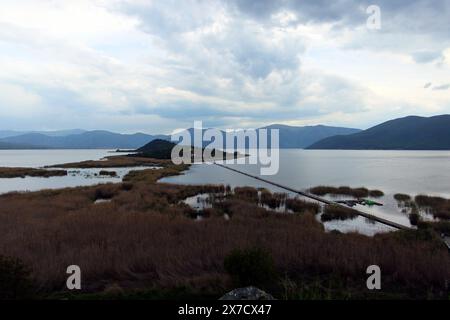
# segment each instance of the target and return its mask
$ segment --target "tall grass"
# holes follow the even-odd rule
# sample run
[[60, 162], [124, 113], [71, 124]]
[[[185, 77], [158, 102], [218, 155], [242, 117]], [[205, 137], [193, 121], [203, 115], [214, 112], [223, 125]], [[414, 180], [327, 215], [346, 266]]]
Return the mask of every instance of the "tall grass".
[[308, 190], [313, 194], [322, 196], [327, 194], [336, 195], [344, 195], [351, 196], [357, 198], [361, 198], [370, 196], [375, 197], [380, 197], [384, 195], [383, 191], [377, 190], [370, 190], [364, 187], [353, 188], [346, 186], [335, 187], [329, 186], [317, 186]]
[[450, 220], [450, 199], [446, 199], [441, 197], [436, 197], [424, 195], [417, 195], [415, 198], [415, 203], [420, 207], [428, 209], [431, 214], [436, 218], [443, 220]]
[[[431, 291], [438, 297], [445, 296], [446, 280], [450, 279], [450, 257], [440, 242], [416, 237], [414, 232], [407, 239], [397, 232], [370, 237], [357, 234], [343, 234], [327, 233], [307, 207], [302, 214], [276, 215], [243, 197], [224, 201], [232, 219], [226, 221], [220, 214], [212, 214], [206, 219], [197, 222], [185, 216], [185, 207], [178, 202], [186, 197], [209, 190], [227, 190], [221, 186], [184, 186], [148, 183], [136, 174], [125, 184], [110, 185], [0, 195], [0, 255], [19, 258], [30, 267], [42, 293], [48, 293], [65, 290], [66, 267], [75, 264], [81, 266], [83, 291], [98, 292], [114, 284], [126, 290], [140, 288], [174, 288], [183, 285], [205, 292], [225, 292], [233, 287], [224, 267], [224, 258], [234, 250], [257, 247], [269, 252], [273, 259], [277, 273], [289, 278], [299, 287], [306, 277], [324, 279], [331, 276], [353, 285], [347, 289], [365, 291], [365, 270], [369, 264], [378, 264], [383, 272], [384, 290], [402, 291], [409, 297], [424, 297]], [[99, 195], [110, 197], [111, 202], [95, 204], [93, 200]], [[242, 189], [240, 195], [248, 193]]]

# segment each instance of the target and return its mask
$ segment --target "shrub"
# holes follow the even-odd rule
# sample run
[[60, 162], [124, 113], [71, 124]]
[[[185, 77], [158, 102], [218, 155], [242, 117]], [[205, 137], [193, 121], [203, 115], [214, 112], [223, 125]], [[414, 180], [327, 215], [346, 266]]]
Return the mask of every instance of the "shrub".
[[122, 182], [122, 189], [125, 191], [129, 191], [133, 189], [133, 184], [128, 182], [124, 182], [123, 184]]
[[94, 200], [103, 199], [112, 199], [117, 193], [116, 187], [114, 185], [108, 184], [104, 184], [106, 185], [102, 185], [96, 188], [94, 194]]
[[435, 197], [423, 195], [419, 195], [414, 198], [418, 206], [427, 208], [430, 213], [436, 218], [443, 220], [450, 220], [450, 200], [439, 197]]
[[417, 226], [418, 223], [420, 218], [419, 214], [415, 213], [411, 213], [410, 215], [409, 213], [409, 218], [411, 225]]
[[409, 195], [405, 194], [398, 193], [394, 195], [394, 199], [398, 201], [407, 201], [411, 200], [411, 197]]
[[276, 273], [273, 259], [270, 253], [260, 248], [250, 248], [248, 249], [235, 249], [230, 254], [225, 257], [224, 264], [225, 269], [231, 276], [236, 286], [241, 287], [250, 286], [265, 287], [273, 282], [276, 278]]
[[290, 198], [286, 200], [286, 209], [288, 209], [293, 211], [297, 213], [310, 212], [314, 214], [318, 213], [320, 208], [319, 204], [314, 202], [309, 202], [302, 200], [294, 198], [294, 199]]
[[267, 205], [270, 209], [275, 209], [281, 206], [282, 202], [287, 198], [287, 194], [283, 193], [275, 193], [273, 194], [269, 191], [265, 189], [262, 189], [260, 199], [261, 203]]
[[445, 234], [446, 236], [450, 236], [450, 222], [436, 221], [438, 222], [431, 222], [419, 221], [417, 225], [419, 229], [428, 229], [430, 228], [441, 234]]
[[370, 190], [369, 192], [369, 196], [377, 198], [384, 196], [384, 195], [383, 191], [379, 190]]
[[234, 193], [237, 198], [242, 198], [257, 201], [258, 199], [258, 190], [252, 187], [235, 187], [234, 189]]
[[418, 195], [415, 197], [415, 201], [419, 207], [434, 207], [442, 205], [447, 201], [446, 199], [439, 197], [435, 197], [423, 195]]
[[31, 278], [31, 271], [23, 262], [18, 259], [2, 256], [0, 256], [0, 300], [28, 299], [32, 297], [34, 293], [34, 284]]
[[339, 206], [335, 205], [326, 205], [324, 212], [321, 217], [321, 221], [340, 220], [352, 219], [354, 218], [358, 215], [356, 211], [352, 209]]
[[[356, 198], [359, 198], [366, 197], [370, 194], [368, 189], [363, 187], [357, 188], [351, 188], [347, 186], [341, 186], [337, 188], [336, 187], [326, 186], [319, 186], [312, 188], [308, 191], [316, 195], [322, 196], [327, 194], [338, 195], [345, 195], [352, 196]], [[382, 192], [378, 190], [374, 190], [372, 191], [376, 194], [382, 193]]]
[[113, 171], [101, 170], [99, 173], [100, 176], [104, 176], [117, 177], [117, 175], [116, 171]]

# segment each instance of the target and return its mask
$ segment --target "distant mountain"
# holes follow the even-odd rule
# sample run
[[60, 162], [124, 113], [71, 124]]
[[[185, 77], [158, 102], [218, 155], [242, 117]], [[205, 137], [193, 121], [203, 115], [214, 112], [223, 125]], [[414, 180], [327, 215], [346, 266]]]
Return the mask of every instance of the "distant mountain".
[[0, 150], [10, 150], [29, 149], [39, 149], [42, 147], [37, 146], [22, 144], [15, 144], [3, 142], [0, 142]]
[[7, 137], [20, 135], [25, 133], [25, 132], [9, 130], [0, 130], [0, 139], [3, 138]]
[[311, 145], [307, 149], [374, 149], [397, 150], [450, 150], [450, 115], [427, 117], [410, 116], [389, 121], [383, 123], [358, 133], [345, 136], [340, 135], [326, 138]]
[[[284, 149], [291, 148], [304, 148], [324, 138], [336, 135], [344, 135], [356, 133], [362, 131], [359, 129], [341, 127], [334, 127], [321, 125], [311, 126], [300, 126], [300, 127], [277, 124], [273, 124], [268, 126], [256, 129], [256, 130], [259, 135], [259, 130], [264, 129], [268, 130], [269, 141], [270, 139], [271, 133], [270, 129], [279, 129], [279, 147]], [[225, 132], [221, 130], [223, 137], [224, 143], [226, 143]], [[187, 129], [193, 138], [193, 128]], [[202, 147], [206, 147], [211, 142], [204, 142]], [[207, 129], [203, 129], [204, 132]]]
[[167, 139], [167, 136], [161, 135], [154, 136], [141, 133], [131, 134], [120, 134], [107, 131], [89, 131], [78, 134], [73, 134], [65, 136], [51, 136], [39, 133], [29, 133], [17, 136], [2, 138], [0, 142], [12, 144], [16, 144], [40, 146], [45, 148], [70, 149], [84, 149], [107, 148], [112, 148], [135, 149], [157, 138]]
[[49, 136], [56, 136], [54, 137], [63, 136], [74, 135], [81, 134], [87, 132], [86, 130], [80, 129], [68, 129], [70, 130], [65, 130], [47, 131], [36, 131], [26, 132], [29, 133], [36, 133], [43, 134]]
[[360, 129], [326, 126], [322, 125], [310, 126], [297, 127], [278, 124], [274, 124], [260, 129], [278, 129], [280, 138], [280, 148], [305, 148], [310, 145], [320, 140], [331, 136], [338, 135], [344, 135], [353, 134], [361, 131]]
[[165, 140], [159, 139], [155, 139], [141, 147], [136, 150], [137, 152], [146, 157], [154, 158], [159, 159], [170, 159], [171, 157], [171, 152], [173, 148], [176, 144], [172, 142]]
[[71, 129], [69, 130], [45, 131], [24, 131], [4, 130], [0, 130], [0, 139], [3, 138], [17, 136], [32, 133], [37, 133], [49, 136], [64, 136], [76, 134], [80, 134], [86, 132], [86, 130], [78, 129]]

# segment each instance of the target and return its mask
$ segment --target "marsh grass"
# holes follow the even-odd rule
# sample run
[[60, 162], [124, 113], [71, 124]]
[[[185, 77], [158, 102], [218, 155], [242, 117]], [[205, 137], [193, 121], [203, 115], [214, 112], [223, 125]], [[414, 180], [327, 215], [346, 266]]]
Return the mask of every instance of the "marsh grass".
[[309, 212], [313, 214], [317, 214], [320, 210], [320, 206], [319, 204], [314, 202], [310, 202], [303, 200], [295, 198], [289, 198], [287, 199], [286, 200], [286, 208], [293, 211], [293, 212], [300, 213], [305, 212]]
[[369, 196], [371, 197], [378, 198], [384, 196], [384, 192], [380, 190], [376, 190], [376, 189], [374, 190], [369, 190]]
[[[383, 271], [383, 294], [412, 298], [448, 298], [447, 281], [450, 277], [450, 257], [440, 241], [416, 236], [417, 231], [406, 234], [396, 232], [369, 237], [357, 234], [327, 233], [308, 208], [297, 202], [299, 214], [280, 215], [259, 206], [253, 201], [255, 192], [242, 188], [238, 195], [219, 202], [207, 219], [197, 221], [185, 216], [186, 205], [180, 203], [187, 197], [213, 190], [226, 193], [229, 188], [222, 186], [183, 186], [154, 182], [162, 176], [181, 172], [184, 168], [168, 166], [160, 170], [148, 170], [131, 172], [126, 183], [0, 195], [0, 255], [18, 258], [30, 269], [43, 297], [68, 294], [65, 287], [67, 265], [77, 264], [81, 267], [83, 276], [83, 291], [77, 295], [90, 294], [92, 298], [134, 295], [146, 297], [158, 297], [181, 286], [186, 287], [189, 296], [217, 297], [234, 288], [232, 279], [224, 267], [225, 258], [235, 250], [258, 247], [271, 254], [277, 274], [283, 276], [273, 282], [271, 292], [275, 297], [282, 297], [286, 290], [282, 283], [290, 283], [289, 296], [311, 298], [323, 296], [361, 298], [367, 294], [365, 283], [367, 265], [378, 264]], [[94, 205], [93, 200], [96, 196], [111, 197], [111, 201]], [[226, 222], [222, 216], [225, 211], [230, 217]]]
[[45, 178], [57, 176], [67, 176], [67, 170], [49, 170], [33, 168], [10, 167], [0, 167], [0, 178], [14, 178], [37, 177], [41, 177]]
[[394, 199], [398, 201], [402, 201], [404, 202], [409, 201], [411, 200], [411, 196], [406, 194], [398, 193], [394, 195]]
[[364, 187], [353, 188], [346, 186], [335, 187], [329, 186], [315, 186], [317, 187], [309, 188], [309, 192], [316, 195], [323, 196], [328, 194], [333, 195], [342, 195], [351, 196], [357, 198], [361, 198], [370, 196], [375, 197], [380, 197], [384, 195], [383, 191], [377, 190], [370, 190]]
[[429, 213], [433, 215], [433, 217], [442, 220], [450, 220], [450, 199], [446, 199], [441, 197], [437, 197], [424, 195], [417, 195], [415, 198], [415, 202], [419, 207], [429, 211]]
[[47, 167], [52, 168], [79, 168], [83, 169], [94, 168], [134, 167], [141, 166], [153, 166], [157, 165], [162, 166], [167, 166], [171, 165], [171, 160], [154, 159], [146, 157], [119, 156], [111, 156], [104, 159], [106, 160], [90, 160], [72, 163], [58, 164]]
[[321, 220], [324, 221], [339, 220], [355, 219], [358, 215], [357, 211], [353, 210], [353, 209], [335, 205], [326, 205], [323, 213], [321, 216]]
[[117, 173], [118, 172], [114, 171], [101, 170], [99, 173], [100, 176], [106, 176], [113, 177], [117, 177]]
[[267, 190], [268, 189], [264, 189], [260, 191], [260, 203], [267, 206], [272, 209], [275, 209], [280, 207], [285, 203], [287, 198], [287, 194], [285, 193], [273, 193]]

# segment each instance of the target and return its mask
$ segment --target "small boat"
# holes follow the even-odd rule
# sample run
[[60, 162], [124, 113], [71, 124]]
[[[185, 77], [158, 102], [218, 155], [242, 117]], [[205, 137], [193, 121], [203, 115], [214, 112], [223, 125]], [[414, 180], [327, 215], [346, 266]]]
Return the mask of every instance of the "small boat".
[[383, 204], [369, 199], [362, 199], [362, 200], [364, 203], [364, 205], [372, 206], [374, 205], [379, 206], [383, 206]]
[[369, 199], [358, 199], [356, 200], [353, 199], [349, 200], [344, 200], [336, 201], [336, 203], [343, 204], [344, 204], [350, 207], [353, 207], [358, 204], [366, 206], [375, 206], [373, 205], [379, 206], [383, 206], [383, 204]]

